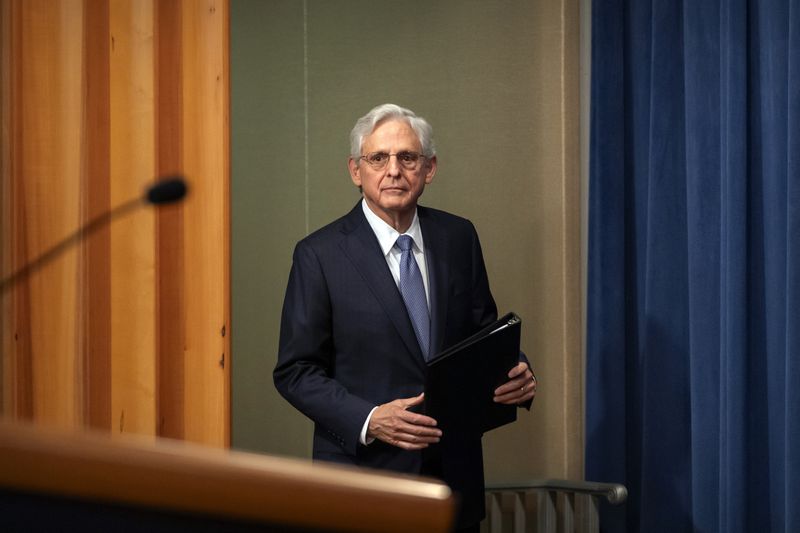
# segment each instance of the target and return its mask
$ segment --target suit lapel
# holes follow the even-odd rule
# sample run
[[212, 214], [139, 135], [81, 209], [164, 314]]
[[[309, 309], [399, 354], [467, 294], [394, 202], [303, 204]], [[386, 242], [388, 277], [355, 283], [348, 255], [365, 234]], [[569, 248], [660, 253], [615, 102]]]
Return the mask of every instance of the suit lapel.
[[449, 282], [449, 263], [447, 238], [444, 229], [431, 218], [430, 213], [423, 207], [418, 207], [418, 214], [425, 244], [425, 254], [429, 280], [429, 286], [431, 305], [431, 357], [433, 357], [444, 349], [443, 343], [446, 321], [447, 299]]
[[389, 317], [406, 346], [419, 362], [425, 362], [404, 303], [375, 236], [364, 216], [360, 202], [344, 219], [342, 230], [345, 236], [339, 245], [354, 267], [360, 274]]

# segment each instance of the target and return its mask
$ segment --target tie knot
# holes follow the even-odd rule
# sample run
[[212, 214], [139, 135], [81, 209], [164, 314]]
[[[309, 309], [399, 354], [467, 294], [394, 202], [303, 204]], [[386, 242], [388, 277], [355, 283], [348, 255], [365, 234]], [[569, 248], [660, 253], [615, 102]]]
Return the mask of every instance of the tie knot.
[[413, 245], [413, 238], [408, 235], [400, 235], [396, 241], [396, 246], [403, 252], [411, 250]]

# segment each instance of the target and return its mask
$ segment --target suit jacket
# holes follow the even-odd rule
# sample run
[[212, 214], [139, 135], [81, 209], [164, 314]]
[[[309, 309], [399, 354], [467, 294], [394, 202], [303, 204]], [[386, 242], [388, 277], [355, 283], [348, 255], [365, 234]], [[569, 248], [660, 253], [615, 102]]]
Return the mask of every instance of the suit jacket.
[[[366, 447], [359, 443], [359, 434], [370, 411], [376, 406], [399, 398], [414, 397], [424, 390], [426, 365], [404, 304], [373, 230], [365, 218], [360, 201], [350, 213], [303, 239], [296, 246], [282, 313], [278, 362], [273, 375], [277, 389], [294, 406], [314, 421], [313, 459], [410, 473], [435, 475], [449, 484], [461, 501], [460, 526], [476, 523], [484, 517], [483, 466], [480, 438], [448, 440], [448, 436], [422, 452], [402, 450], [377, 440]], [[435, 354], [495, 320], [498, 314], [491, 294], [477, 232], [468, 220], [434, 209], [418, 206], [418, 216], [424, 238], [431, 307], [431, 354]]]

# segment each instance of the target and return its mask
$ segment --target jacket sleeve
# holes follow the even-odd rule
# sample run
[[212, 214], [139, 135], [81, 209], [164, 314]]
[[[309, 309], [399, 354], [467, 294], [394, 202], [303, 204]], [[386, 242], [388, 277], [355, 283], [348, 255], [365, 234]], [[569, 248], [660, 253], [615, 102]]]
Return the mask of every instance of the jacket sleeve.
[[332, 316], [330, 296], [323, 268], [311, 244], [302, 240], [295, 249], [283, 307], [281, 322], [278, 361], [273, 373], [273, 379], [278, 392], [296, 408], [311, 419], [349, 454], [355, 455], [359, 444], [359, 436], [364, 423], [374, 404], [351, 394], [337, 381], [331, 377], [335, 357], [332, 339]]

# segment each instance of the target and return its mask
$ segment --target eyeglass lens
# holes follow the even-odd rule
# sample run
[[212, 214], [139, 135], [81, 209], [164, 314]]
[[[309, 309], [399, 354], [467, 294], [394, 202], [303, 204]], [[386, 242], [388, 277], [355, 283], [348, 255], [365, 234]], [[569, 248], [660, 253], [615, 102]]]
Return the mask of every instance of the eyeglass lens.
[[406, 169], [411, 170], [415, 169], [417, 166], [421, 157], [422, 157], [420, 153], [404, 151], [394, 154], [383, 152], [373, 152], [363, 157], [367, 162], [371, 166], [376, 169], [381, 169], [386, 167], [392, 155], [396, 156], [399, 165]]

